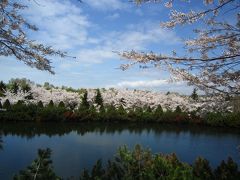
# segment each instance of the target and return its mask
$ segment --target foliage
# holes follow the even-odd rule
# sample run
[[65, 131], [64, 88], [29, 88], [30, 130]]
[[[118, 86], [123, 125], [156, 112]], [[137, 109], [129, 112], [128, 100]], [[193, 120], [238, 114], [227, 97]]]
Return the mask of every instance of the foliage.
[[194, 100], [198, 100], [198, 97], [197, 90], [198, 89], [194, 88], [192, 94], [191, 93], [191, 98]]
[[43, 104], [42, 101], [39, 101], [37, 104], [37, 105], [39, 108], [43, 108]]
[[[99, 159], [93, 167], [91, 171], [84, 169], [81, 174], [80, 178], [81, 180], [100, 179], [104, 180], [113, 179], [117, 179], [140, 180], [145, 179], [150, 180], [159, 179], [175, 179], [184, 180], [188, 179], [207, 180], [213, 179], [220, 180], [228, 179], [232, 180], [239, 179], [240, 175], [240, 171], [238, 170], [238, 166], [230, 157], [226, 164], [224, 160], [214, 171], [209, 165], [209, 163], [207, 160], [200, 157], [196, 159], [196, 160], [192, 167], [190, 164], [184, 163], [179, 160], [175, 154], [165, 155], [158, 153], [154, 154], [148, 149], [143, 149], [140, 145], [136, 145], [133, 150], [129, 150], [126, 146], [120, 146], [115, 157], [108, 161], [107, 165], [103, 167], [101, 159], [100, 161]], [[54, 173], [51, 158], [51, 150], [49, 149], [43, 150], [39, 149], [38, 154], [38, 158], [34, 160], [30, 166], [28, 166], [26, 170], [21, 170], [18, 175], [14, 175], [14, 179], [18, 180], [27, 179], [53, 179], [51, 180], [62, 179]]]
[[89, 109], [90, 105], [88, 101], [88, 93], [89, 92], [85, 91], [83, 96], [81, 100], [80, 109]]
[[54, 104], [52, 100], [51, 99], [48, 105], [48, 107], [51, 107], [49, 108], [54, 107]]
[[65, 105], [63, 101], [61, 101], [58, 106], [58, 107], [63, 108], [65, 108]]
[[4, 102], [3, 107], [5, 109], [10, 109], [11, 105], [9, 100], [8, 99]]
[[27, 6], [17, 1], [3, 0], [0, 4], [1, 15], [0, 22], [0, 56], [15, 56], [18, 60], [23, 62], [30, 67], [34, 67], [40, 70], [45, 70], [51, 73], [55, 73], [52, 69], [51, 63], [49, 57], [50, 56], [55, 56], [66, 57], [66, 53], [56, 50], [49, 46], [45, 46], [36, 42], [32, 40], [27, 36], [26, 31], [38, 31], [37, 27], [29, 23], [22, 15], [21, 11], [27, 8]]
[[195, 176], [200, 179], [209, 180], [215, 179], [213, 178], [213, 173], [208, 161], [207, 160], [200, 157], [198, 158], [197, 158], [193, 166], [193, 172], [194, 176]]
[[[194, 85], [200, 89], [208, 93], [234, 96], [240, 92], [240, 74], [239, 76], [240, 55], [239, 51], [240, 47], [239, 41], [240, 35], [240, 17], [239, 13], [240, 5], [239, 1], [235, 0], [203, 0], [206, 9], [196, 11], [190, 10], [190, 4], [186, 6], [186, 3], [192, 3], [189, 1], [180, 2], [185, 3], [184, 7], [189, 7], [189, 12], [181, 12], [173, 8], [174, 6], [173, 0], [166, 0], [165, 6], [171, 9], [169, 16], [170, 20], [166, 22], [162, 22], [161, 27], [171, 29], [179, 25], [192, 25], [199, 22], [201, 29], [195, 29], [196, 38], [189, 39], [184, 42], [187, 49], [186, 55], [179, 55], [174, 49], [172, 55], [167, 55], [150, 52], [151, 53], [143, 53], [135, 51], [120, 52], [119, 55], [134, 62], [120, 66], [124, 70], [137, 63], [143, 64], [143, 67], [147, 67], [149, 63], [157, 67], [161, 66], [167, 69], [173, 76], [173, 80], [177, 81], [186, 80], [190, 85]], [[146, 2], [156, 2], [156, 0], [135, 0], [136, 3], [140, 4]], [[228, 19], [222, 17], [226, 16], [233, 17]]]
[[228, 158], [228, 161], [227, 162], [223, 161], [221, 163], [214, 172], [216, 179], [223, 180], [232, 180], [239, 179], [240, 177], [240, 173], [238, 169], [238, 165], [231, 159], [233, 158]]
[[47, 180], [45, 179], [53, 180], [57, 180], [61, 179], [55, 173], [53, 169], [51, 158], [51, 151], [48, 147], [47, 149], [39, 149], [38, 151], [38, 155], [37, 159], [34, 160], [30, 166], [28, 166], [26, 170], [22, 170], [18, 173], [20, 174], [15, 175], [13, 179], [16, 180], [25, 180], [29, 179], [36, 180]]
[[223, 160], [223, 163], [216, 169], [213, 175], [212, 170], [209, 165], [208, 161], [202, 158], [198, 158], [193, 166], [193, 167], [188, 164], [179, 161], [175, 154], [166, 155], [160, 154], [152, 154], [149, 149], [144, 150], [140, 145], [136, 145], [134, 149], [131, 151], [125, 146], [120, 147], [114, 160], [109, 161], [106, 167], [104, 168], [100, 160], [97, 161], [90, 173], [87, 169], [83, 171], [80, 178], [81, 180], [94, 179], [124, 179], [135, 180], [147, 179], [151, 180], [156, 179], [180, 179], [178, 180], [193, 179], [203, 180], [212, 179], [239, 179], [239, 173], [237, 165], [232, 160], [228, 160], [227, 165]]
[[180, 107], [178, 105], [175, 110], [176, 113], [181, 113], [182, 111]]
[[0, 97], [3, 96], [5, 95], [3, 94], [6, 90], [6, 84], [2, 81], [0, 81]]
[[95, 90], [97, 91], [94, 102], [98, 105], [102, 106], [103, 105], [103, 101], [101, 93], [99, 89]]
[[[111, 105], [105, 104], [105, 106], [101, 105], [95, 106], [96, 104], [91, 105], [88, 101], [88, 94], [87, 90], [83, 95], [78, 109], [75, 108], [77, 104], [75, 101], [70, 101], [65, 105], [63, 101], [56, 102], [56, 106], [52, 100], [47, 104], [45, 100], [45, 108], [42, 101], [36, 103], [27, 101], [20, 97], [24, 97], [28, 94], [24, 93], [19, 97], [14, 97], [19, 95], [19, 93], [15, 95], [10, 99], [15, 99], [11, 106], [9, 99], [4, 98], [6, 99], [2, 107], [8, 110], [0, 113], [0, 120], [3, 121], [72, 121], [84, 122], [85, 121], [92, 122], [121, 122], [125, 121], [132, 122], [157, 122], [161, 123], [198, 124], [214, 126], [236, 127], [240, 127], [239, 113], [232, 113], [228, 112], [226, 113], [215, 111], [217, 112], [211, 112], [204, 114], [200, 117], [196, 111], [182, 111], [179, 104], [174, 111], [170, 109], [163, 111], [162, 106], [158, 104], [157, 108], [151, 108], [150, 106], [138, 107], [139, 106], [127, 108], [122, 105], [117, 106], [113, 104]], [[10, 97], [8, 94], [6, 97]]]
[[17, 82], [13, 81], [15, 82], [9, 83], [9, 88], [12, 93], [17, 94], [18, 90], [19, 90], [19, 86]]

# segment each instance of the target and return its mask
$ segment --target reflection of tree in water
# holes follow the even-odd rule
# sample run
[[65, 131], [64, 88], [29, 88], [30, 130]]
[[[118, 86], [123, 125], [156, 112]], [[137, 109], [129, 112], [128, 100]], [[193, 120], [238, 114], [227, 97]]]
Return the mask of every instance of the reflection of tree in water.
[[158, 124], [154, 123], [154, 124], [148, 123], [150, 124], [132, 123], [97, 123], [2, 123], [0, 126], [0, 137], [1, 133], [7, 135], [15, 135], [23, 137], [32, 138], [36, 136], [45, 135], [50, 136], [48, 137], [55, 136], [62, 136], [68, 134], [75, 131], [78, 135], [82, 136], [87, 133], [99, 133], [101, 136], [103, 133], [110, 134], [114, 134], [118, 133], [119, 134], [127, 130], [131, 134], [135, 134], [148, 133], [153, 132], [156, 136], [166, 132], [173, 133], [177, 135], [181, 133], [189, 133], [193, 136], [198, 136], [203, 134], [208, 135], [220, 136], [224, 136], [228, 133], [240, 134], [238, 130], [217, 128], [213, 128], [203, 127], [199, 128], [199, 126], [190, 126], [184, 125], [186, 126], [177, 125], [169, 124], [171, 125], [163, 124]]
[[3, 148], [3, 144], [2, 135], [0, 131], [0, 150], [4, 149]]

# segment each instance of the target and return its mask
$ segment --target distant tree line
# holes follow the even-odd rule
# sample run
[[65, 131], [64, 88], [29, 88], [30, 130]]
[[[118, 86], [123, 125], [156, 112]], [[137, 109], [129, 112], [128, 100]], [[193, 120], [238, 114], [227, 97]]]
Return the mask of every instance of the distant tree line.
[[160, 104], [157, 108], [151, 108], [150, 106], [138, 107], [134, 107], [129, 109], [125, 109], [122, 104], [117, 107], [112, 104], [104, 104], [103, 101], [99, 88], [94, 99], [94, 103], [89, 103], [88, 98], [88, 93], [89, 92], [85, 91], [80, 101], [80, 104], [78, 108], [75, 108], [76, 105], [72, 105], [68, 106], [61, 101], [60, 103], [56, 104], [51, 100], [48, 104], [44, 106], [40, 100], [37, 104], [26, 104], [22, 101], [19, 101], [15, 104], [10, 104], [9, 100], [6, 100], [2, 105], [0, 101], [0, 108], [6, 109], [6, 111], [0, 111], [0, 121], [10, 121], [21, 122], [26, 121], [31, 122], [35, 121], [44, 122], [54, 121], [61, 122], [152, 122], [167, 123], [190, 124], [197, 124], [214, 126], [235, 127], [240, 127], [239, 113], [222, 113], [218, 112], [212, 113], [208, 113], [203, 117], [196, 115], [196, 111], [188, 112], [183, 112], [178, 105], [174, 111], [169, 109], [164, 112]]

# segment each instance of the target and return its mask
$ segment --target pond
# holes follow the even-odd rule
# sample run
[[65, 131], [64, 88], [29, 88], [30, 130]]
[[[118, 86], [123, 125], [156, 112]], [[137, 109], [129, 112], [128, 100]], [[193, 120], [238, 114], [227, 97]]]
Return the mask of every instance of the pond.
[[222, 160], [226, 160], [230, 155], [240, 166], [240, 152], [237, 147], [240, 145], [240, 132], [232, 129], [216, 128], [211, 128], [196, 126], [165, 125], [163, 124], [120, 124], [116, 123], [110, 124], [105, 124], [81, 123], [77, 124], [59, 123], [6, 123], [0, 125], [0, 135], [1, 139], [0, 154], [0, 179], [11, 179], [19, 170], [24, 169], [29, 165], [36, 156], [38, 148], [51, 148], [53, 164], [55, 171], [60, 177], [79, 177], [79, 176], [84, 167], [88, 169], [100, 158], [105, 162], [114, 156], [118, 147], [124, 144], [132, 148], [137, 144], [141, 144], [145, 148], [150, 148], [155, 153], [159, 152], [166, 153], [176, 153], [179, 159], [185, 162], [192, 163], [199, 156], [206, 158], [210, 161], [211, 166], [216, 167]]

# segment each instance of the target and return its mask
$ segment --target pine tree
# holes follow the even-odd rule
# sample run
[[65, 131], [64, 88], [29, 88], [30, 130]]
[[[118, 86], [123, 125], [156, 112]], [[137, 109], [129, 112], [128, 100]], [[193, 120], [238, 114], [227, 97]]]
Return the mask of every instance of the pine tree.
[[193, 174], [200, 179], [209, 180], [210, 180], [214, 179], [212, 171], [208, 161], [205, 159], [198, 157], [200, 158], [197, 158], [193, 166]]
[[29, 92], [31, 89], [30, 85], [26, 83], [22, 83], [24, 84], [21, 84], [21, 87], [24, 92]]
[[17, 93], [19, 89], [18, 83], [15, 81], [10, 85], [10, 89], [14, 94], [18, 94]]
[[105, 112], [105, 108], [102, 104], [102, 106], [100, 106], [99, 111], [99, 113], [103, 115], [106, 111]]
[[0, 109], [2, 109], [2, 104], [0, 100]]
[[162, 105], [158, 105], [154, 112], [155, 115], [162, 115], [163, 114], [163, 110], [161, 106]]
[[26, 170], [21, 170], [18, 175], [15, 175], [13, 179], [16, 180], [24, 180], [28, 179], [39, 180], [48, 180], [46, 179], [53, 180], [60, 180], [60, 178], [55, 174], [53, 170], [52, 161], [50, 160], [51, 154], [51, 150], [48, 148], [45, 150], [38, 149], [38, 155], [37, 159], [34, 160], [30, 166], [28, 166]]
[[8, 99], [4, 102], [3, 107], [5, 109], [9, 109], [11, 106], [10, 101]]
[[52, 100], [51, 99], [48, 105], [48, 107], [54, 107], [54, 104]]
[[19, 101], [15, 104], [17, 105], [20, 106], [18, 105], [23, 105], [24, 103], [25, 102], [21, 100], [17, 100]]
[[97, 88], [97, 93], [94, 101], [95, 103], [101, 106], [103, 105], [103, 101], [100, 90], [98, 89]]
[[39, 108], [43, 108], [44, 107], [42, 101], [39, 101], [37, 105]]
[[191, 97], [193, 100], [198, 100], [198, 98], [197, 89], [195, 88], [194, 87]]
[[181, 113], [182, 111], [180, 107], [178, 105], [175, 110], [176, 113]]
[[58, 106], [60, 108], [65, 108], [65, 105], [63, 101], [61, 101]]
[[126, 115], [126, 110], [122, 107], [124, 106], [120, 105], [117, 110], [119, 115], [123, 116]]
[[80, 108], [83, 109], [89, 109], [90, 105], [88, 101], [88, 93], [89, 92], [85, 91], [84, 96], [83, 94], [81, 105], [80, 103]]
[[4, 92], [6, 89], [6, 84], [2, 81], [0, 81], [0, 92]]

